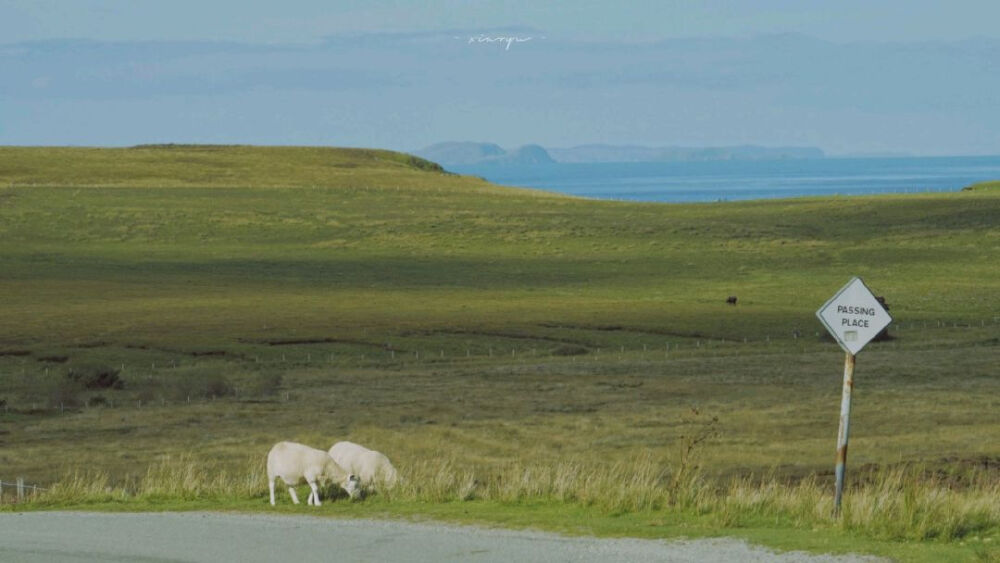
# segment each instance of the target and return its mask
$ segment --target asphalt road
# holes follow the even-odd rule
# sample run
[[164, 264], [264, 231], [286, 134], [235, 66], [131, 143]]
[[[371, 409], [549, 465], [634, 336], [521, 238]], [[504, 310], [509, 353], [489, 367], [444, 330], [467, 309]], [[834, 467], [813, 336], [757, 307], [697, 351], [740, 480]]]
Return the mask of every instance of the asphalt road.
[[669, 542], [652, 540], [579, 538], [546, 533], [410, 522], [322, 518], [303, 516], [249, 515], [210, 513], [124, 513], [36, 512], [0, 514], [0, 561], [52, 563], [110, 561], [147, 562], [334, 562], [517, 562], [593, 562], [628, 561], [712, 562], [791, 561], [850, 563], [875, 559], [850, 556], [818, 556], [795, 552], [779, 554], [732, 539]]

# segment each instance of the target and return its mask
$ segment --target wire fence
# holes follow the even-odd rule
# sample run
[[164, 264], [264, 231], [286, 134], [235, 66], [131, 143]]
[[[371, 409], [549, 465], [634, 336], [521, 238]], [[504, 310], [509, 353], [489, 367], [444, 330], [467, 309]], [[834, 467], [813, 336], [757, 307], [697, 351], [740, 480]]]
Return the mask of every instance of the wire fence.
[[2, 503], [7, 490], [14, 490], [13, 495], [19, 503], [23, 501], [28, 497], [35, 494], [39, 491], [46, 491], [47, 489], [36, 485], [26, 484], [23, 477], [19, 477], [13, 482], [7, 482], [0, 479], [0, 503]]
[[[821, 350], [836, 350], [831, 337], [821, 330], [795, 330], [744, 337], [669, 336], [639, 329], [558, 326], [564, 329], [581, 331], [578, 341], [564, 334], [559, 340], [543, 333], [461, 333], [465, 337], [479, 342], [441, 347], [442, 341], [403, 340], [393, 343], [371, 344], [362, 350], [309, 349], [310, 340], [285, 351], [261, 349], [243, 354], [217, 352], [194, 354], [195, 358], [160, 358], [147, 362], [117, 360], [104, 362], [136, 392], [120, 396], [105, 389], [78, 393], [70, 397], [16, 396], [15, 387], [30, 387], [40, 375], [49, 382], [50, 368], [36, 363], [29, 350], [16, 359], [21, 366], [0, 370], [0, 382], [6, 381], [10, 389], [0, 388], [0, 415], [74, 412], [94, 408], [147, 408], [230, 400], [257, 402], [298, 400], [299, 392], [282, 389], [280, 375], [273, 383], [248, 379], [298, 369], [341, 369], [418, 366], [438, 363], [495, 361], [584, 363], [617, 361], [687, 365], [690, 360], [717, 360], [729, 358], [788, 353], [813, 354]], [[943, 335], [957, 336], [964, 346], [997, 346], [995, 328], [1000, 322], [1000, 316], [959, 321], [928, 320], [895, 322], [890, 326], [891, 337], [878, 345], [884, 351], [953, 347], [958, 342]], [[209, 356], [254, 366], [227, 380], [220, 390], [200, 389], [185, 394], [171, 387], [175, 369], [195, 367]], [[605, 336], [612, 332], [621, 336], [594, 342], [585, 338], [595, 331]], [[978, 331], [975, 337], [959, 336], [970, 330]], [[331, 340], [318, 340], [322, 344], [339, 345]], [[61, 374], [60, 368], [52, 368], [53, 375]]]

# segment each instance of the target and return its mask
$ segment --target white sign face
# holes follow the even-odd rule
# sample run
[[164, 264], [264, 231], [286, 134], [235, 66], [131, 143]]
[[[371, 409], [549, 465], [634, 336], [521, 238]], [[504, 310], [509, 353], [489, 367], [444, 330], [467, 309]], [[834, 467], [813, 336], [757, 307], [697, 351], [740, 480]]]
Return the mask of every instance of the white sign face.
[[855, 277], [816, 312], [817, 316], [846, 352], [855, 355], [882, 330], [892, 322], [892, 318], [860, 278]]

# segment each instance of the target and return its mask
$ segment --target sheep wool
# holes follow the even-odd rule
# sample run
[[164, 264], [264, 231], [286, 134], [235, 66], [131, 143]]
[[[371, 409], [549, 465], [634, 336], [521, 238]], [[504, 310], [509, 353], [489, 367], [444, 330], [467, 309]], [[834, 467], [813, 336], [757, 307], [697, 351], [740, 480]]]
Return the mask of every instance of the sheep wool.
[[329, 456], [345, 469], [358, 476], [362, 485], [367, 488], [374, 489], [376, 485], [383, 485], [390, 488], [397, 483], [399, 479], [396, 470], [388, 458], [382, 453], [348, 441], [341, 441], [333, 445], [329, 451]]
[[336, 483], [344, 489], [352, 499], [357, 497], [360, 491], [358, 477], [348, 472], [330, 457], [327, 452], [294, 442], [283, 441], [274, 445], [269, 452], [267, 458], [267, 471], [271, 505], [275, 505], [275, 480], [281, 478], [285, 483], [294, 504], [300, 503], [293, 487], [304, 479], [310, 486], [311, 492], [307, 500], [308, 505], [321, 506], [317, 483], [321, 484]]

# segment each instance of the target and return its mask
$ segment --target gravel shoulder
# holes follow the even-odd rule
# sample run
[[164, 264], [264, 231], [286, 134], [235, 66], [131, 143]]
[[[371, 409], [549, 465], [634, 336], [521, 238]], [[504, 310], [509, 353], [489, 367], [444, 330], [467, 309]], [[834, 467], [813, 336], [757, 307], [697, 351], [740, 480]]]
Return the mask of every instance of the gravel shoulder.
[[700, 562], [800, 561], [818, 563], [879, 561], [871, 557], [815, 555], [798, 552], [778, 553], [734, 539], [671, 541], [577, 537], [530, 531], [516, 531], [432, 523], [326, 518], [298, 516], [226, 514], [205, 512], [149, 513], [30, 512], [0, 514], [0, 561], [73, 563], [103, 561], [186, 562], [240, 561], [244, 563], [278, 561], [317, 562], [502, 562], [519, 561], [572, 562], [645, 561]]

